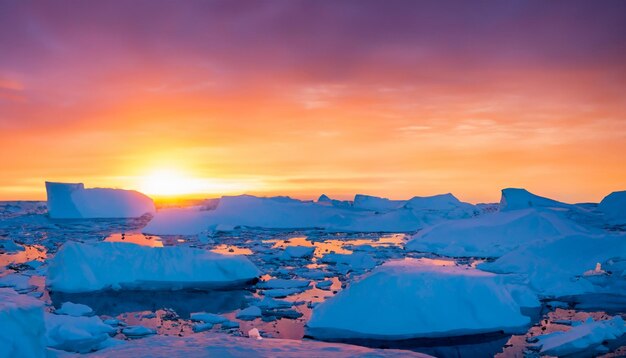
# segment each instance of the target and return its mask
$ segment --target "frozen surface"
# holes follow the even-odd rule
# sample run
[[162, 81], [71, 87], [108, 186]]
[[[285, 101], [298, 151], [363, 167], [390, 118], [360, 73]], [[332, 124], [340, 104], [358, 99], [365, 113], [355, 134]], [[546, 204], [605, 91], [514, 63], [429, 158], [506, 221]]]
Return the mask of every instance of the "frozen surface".
[[[626, 294], [626, 234], [606, 234], [593, 236], [583, 235], [566, 236], [559, 239], [519, 248], [510, 252], [493, 262], [478, 264], [479, 268], [487, 271], [510, 274], [518, 274], [540, 295], [550, 297], [561, 297], [597, 293]], [[598, 263], [603, 271], [611, 271], [611, 274], [599, 272], [595, 275], [584, 274], [590, 270], [596, 270]]]
[[311, 318], [307, 325], [307, 333], [314, 337], [324, 339], [352, 339], [365, 338], [387, 340], [460, 336], [502, 331], [509, 332], [522, 330], [530, 324], [530, 319], [521, 313], [521, 307], [539, 307], [539, 301], [523, 287], [508, 284], [502, 277], [465, 267], [461, 267], [432, 260], [406, 259], [385, 264], [333, 297], [315, 307]]
[[43, 302], [31, 297], [19, 294], [13, 290], [8, 288], [0, 288], [0, 357], [4, 358], [23, 357], [28, 358], [45, 357], [45, 344], [44, 335], [45, 331], [43, 307]]
[[81, 292], [111, 289], [173, 289], [239, 286], [258, 277], [259, 271], [245, 256], [227, 256], [188, 247], [147, 247], [129, 243], [111, 242], [102, 242], [94, 244], [67, 242], [50, 262], [46, 284], [52, 291], [71, 292]]
[[302, 341], [279, 339], [266, 339], [260, 340], [253, 338], [234, 337], [220, 334], [216, 335], [204, 333], [180, 338], [159, 336], [128, 342], [126, 344], [99, 351], [89, 357], [140, 357], [144, 356], [169, 358], [174, 357], [235, 357], [239, 358], [258, 357], [328, 357], [430, 357], [423, 354], [402, 350], [387, 350], [372, 349], [350, 345], [308, 341]]
[[622, 225], [626, 225], [626, 191], [617, 191], [612, 193], [607, 196], [599, 203], [598, 208], [604, 214], [606, 218], [611, 224]]
[[45, 314], [46, 339], [47, 345], [53, 348], [71, 352], [85, 353], [100, 349], [112, 344], [110, 335], [115, 333], [115, 329], [109, 325], [105, 324], [100, 318], [95, 316], [89, 317], [76, 317], [67, 315]]
[[51, 218], [66, 219], [95, 218], [126, 218], [139, 217], [146, 214], [155, 212], [155, 207], [152, 199], [136, 191], [117, 189], [97, 188], [85, 189], [83, 183], [60, 183], [46, 182], [48, 212]]
[[532, 245], [542, 242], [552, 240], [563, 235], [589, 231], [557, 212], [540, 211], [533, 209], [524, 209], [512, 211], [498, 212], [483, 215], [476, 218], [447, 221], [419, 232], [407, 243], [406, 248], [413, 251], [432, 252], [441, 255], [456, 257], [498, 257], [521, 246]]
[[537, 346], [541, 347], [539, 351], [543, 354], [551, 356], [564, 356], [583, 352], [589, 355], [600, 353], [604, 353], [609, 350], [601, 345], [605, 342], [614, 340], [626, 334], [626, 325], [623, 319], [618, 316], [609, 320], [595, 321], [590, 318], [585, 322], [576, 325], [567, 331], [556, 332], [539, 336]]

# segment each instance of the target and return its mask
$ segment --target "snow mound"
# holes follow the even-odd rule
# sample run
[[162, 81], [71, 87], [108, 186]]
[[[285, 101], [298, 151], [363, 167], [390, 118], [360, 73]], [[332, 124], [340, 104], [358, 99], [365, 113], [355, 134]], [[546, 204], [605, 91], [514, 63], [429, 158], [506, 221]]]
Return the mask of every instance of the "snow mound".
[[128, 218], [139, 217], [145, 214], [155, 212], [155, 207], [152, 199], [136, 191], [117, 189], [99, 188], [85, 189], [83, 183], [60, 183], [46, 182], [48, 213], [51, 218], [68, 219], [93, 218]]
[[335, 358], [368, 357], [418, 357], [425, 358], [431, 356], [405, 350], [383, 349], [373, 349], [352, 345], [301, 340], [277, 339], [265, 338], [261, 340], [244, 337], [236, 337], [224, 334], [216, 334], [208, 332], [181, 337], [155, 336], [139, 340], [134, 340], [121, 345], [103, 350], [90, 354], [90, 357], [153, 357], [157, 358], [186, 357], [235, 357], [239, 358], [252, 357], [265, 357], [269, 358], [280, 357], [326, 357], [331, 356]]
[[503, 331], [507, 333], [522, 331], [529, 325], [530, 319], [521, 313], [521, 308], [540, 306], [536, 296], [523, 287], [507, 283], [503, 277], [473, 269], [444, 264], [437, 260], [417, 259], [407, 259], [386, 263], [328, 300], [316, 306], [307, 325], [307, 334], [319, 339], [362, 339], [399, 340], [417, 338], [451, 337]]
[[614, 340], [626, 334], [626, 325], [623, 319], [619, 315], [609, 320], [595, 321], [591, 318], [587, 321], [581, 324], [575, 326], [569, 330], [564, 332], [556, 332], [539, 336], [537, 346], [541, 348], [540, 353], [551, 356], [565, 356], [577, 353], [583, 353], [591, 354], [590, 350], [594, 350], [600, 348], [597, 353], [605, 353], [602, 346], [605, 341]]
[[106, 324], [98, 316], [86, 317], [77, 317], [65, 315], [47, 314], [45, 316], [46, 335], [47, 345], [53, 348], [71, 352], [82, 353], [86, 353], [106, 347], [112, 344], [110, 335], [115, 333], [116, 329]]
[[147, 247], [130, 243], [112, 242], [102, 242], [90, 244], [67, 242], [50, 261], [46, 283], [50, 290], [65, 292], [82, 292], [112, 289], [139, 289], [143, 290], [158, 289], [217, 288], [243, 285], [259, 276], [259, 270], [244, 256], [222, 255], [199, 249], [178, 246], [172, 247]]
[[[547, 242], [537, 243], [531, 246], [521, 247], [506, 254], [493, 262], [478, 264], [479, 269], [491, 272], [522, 275], [528, 282], [529, 286], [542, 296], [549, 297], [558, 297], [573, 296], [596, 293], [626, 294], [626, 235], [573, 235]], [[584, 275], [590, 270], [597, 268], [599, 262], [601, 269], [613, 272], [613, 275]]]
[[24, 357], [28, 358], [46, 357], [46, 347], [44, 338], [45, 330], [43, 307], [43, 302], [31, 297], [25, 295], [21, 295], [11, 289], [5, 288], [0, 288], [0, 358]]
[[610, 223], [620, 225], [626, 225], [626, 191], [619, 191], [611, 193], [607, 196], [599, 203], [598, 208], [601, 212], [603, 212], [606, 218]]
[[452, 257], [498, 257], [518, 247], [548, 240], [552, 240], [563, 235], [586, 232], [586, 230], [575, 223], [553, 212], [542, 212], [532, 209], [526, 209], [507, 212], [497, 212], [483, 215], [476, 218], [447, 221], [426, 229], [416, 234], [406, 245], [406, 249], [412, 251], [429, 252]]
[[536, 195], [531, 193], [525, 189], [517, 188], [507, 188], [502, 190], [500, 205], [500, 211], [506, 211], [533, 208], [572, 208], [572, 205]]

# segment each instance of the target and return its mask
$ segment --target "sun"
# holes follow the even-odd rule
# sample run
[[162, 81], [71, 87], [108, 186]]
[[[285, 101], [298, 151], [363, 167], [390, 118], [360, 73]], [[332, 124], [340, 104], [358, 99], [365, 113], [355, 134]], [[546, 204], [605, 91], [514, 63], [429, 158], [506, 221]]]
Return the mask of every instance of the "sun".
[[200, 179], [194, 178], [181, 171], [170, 169], [160, 169], [152, 172], [144, 177], [141, 181], [139, 187], [140, 191], [146, 194], [161, 196], [177, 196], [193, 194], [202, 192], [203, 188], [202, 182]]

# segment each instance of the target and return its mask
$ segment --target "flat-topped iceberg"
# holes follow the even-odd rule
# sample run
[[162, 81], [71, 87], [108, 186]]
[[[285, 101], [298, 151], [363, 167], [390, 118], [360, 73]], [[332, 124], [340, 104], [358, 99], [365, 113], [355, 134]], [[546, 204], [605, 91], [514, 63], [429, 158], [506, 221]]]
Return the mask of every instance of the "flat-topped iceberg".
[[357, 339], [400, 340], [418, 338], [440, 338], [499, 332], [522, 332], [530, 323], [530, 318], [522, 314], [521, 308], [538, 308], [539, 303], [535, 295], [525, 287], [510, 284], [501, 276], [436, 260], [418, 259], [405, 259], [384, 264], [333, 297], [315, 307], [310, 320], [307, 324], [307, 334], [316, 338], [328, 340]]
[[114, 242], [104, 242], [90, 244], [67, 242], [49, 262], [48, 275], [46, 284], [51, 291], [70, 292], [82, 292], [112, 289], [132, 289], [136, 290], [204, 288], [220, 288], [244, 285], [258, 277], [260, 272], [245, 256], [223, 255], [200, 249], [179, 246], [171, 247], [147, 247], [130, 243]]
[[490, 272], [522, 275], [532, 289], [542, 296], [551, 297], [575, 296], [596, 293], [602, 293], [618, 295], [626, 295], [626, 235], [575, 235], [563, 237], [559, 239], [522, 247], [510, 252], [493, 262], [478, 264], [479, 268]]
[[607, 196], [599, 203], [598, 208], [605, 216], [606, 219], [609, 223], [619, 225], [626, 225], [626, 191], [619, 191], [611, 193]]
[[587, 232], [583, 227], [555, 212], [544, 212], [533, 209], [526, 209], [507, 212], [496, 212], [469, 219], [455, 220], [448, 221], [435, 225], [417, 233], [405, 246], [407, 250], [425, 252], [429, 252], [452, 257], [499, 257], [518, 247], [548, 240], [552, 240], [563, 235]]
[[51, 218], [66, 219], [97, 218], [128, 218], [139, 217], [145, 214], [155, 212], [155, 207], [152, 199], [141, 193], [131, 190], [100, 188], [85, 189], [83, 183], [62, 183], [46, 182], [48, 213]]
[[562, 208], [569, 209], [573, 207], [573, 205], [564, 203], [551, 199], [539, 196], [531, 193], [525, 189], [517, 188], [507, 188], [502, 190], [500, 205], [500, 211], [506, 211], [533, 208]]
[[146, 233], [161, 235], [172, 234], [198, 234], [204, 231], [211, 231], [221, 227], [251, 227], [271, 229], [320, 229], [336, 232], [413, 232], [433, 223], [455, 218], [470, 217], [477, 214], [478, 210], [473, 205], [461, 202], [450, 194], [429, 197], [417, 197], [407, 201], [399, 201], [362, 195], [356, 195], [354, 205], [334, 205], [332, 200], [327, 198], [319, 202], [303, 201], [285, 197], [276, 197], [264, 198], [247, 195], [222, 197], [214, 210], [180, 209], [159, 211], [142, 231]]
[[29, 358], [37, 358], [46, 356], [46, 346], [44, 336], [46, 328], [44, 322], [43, 302], [29, 296], [19, 294], [13, 290], [8, 288], [0, 288], [0, 358], [22, 357]]

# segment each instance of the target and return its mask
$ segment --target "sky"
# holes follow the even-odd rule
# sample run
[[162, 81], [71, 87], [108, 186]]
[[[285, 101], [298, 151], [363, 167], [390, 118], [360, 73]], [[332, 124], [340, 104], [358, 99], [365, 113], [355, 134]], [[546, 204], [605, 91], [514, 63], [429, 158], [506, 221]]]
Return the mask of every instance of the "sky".
[[89, 187], [115, 187], [142, 190], [154, 195], [213, 197], [228, 194], [286, 195], [309, 199], [324, 193], [343, 199], [361, 193], [397, 198], [452, 192], [465, 202], [498, 202], [501, 188], [518, 187], [568, 202], [597, 201], [612, 191], [626, 189], [626, 1], [502, 1], [378, 0], [176, 1], [162, 0], [54, 1], [0, 0], [0, 200], [45, 199], [44, 181], [84, 182]]

